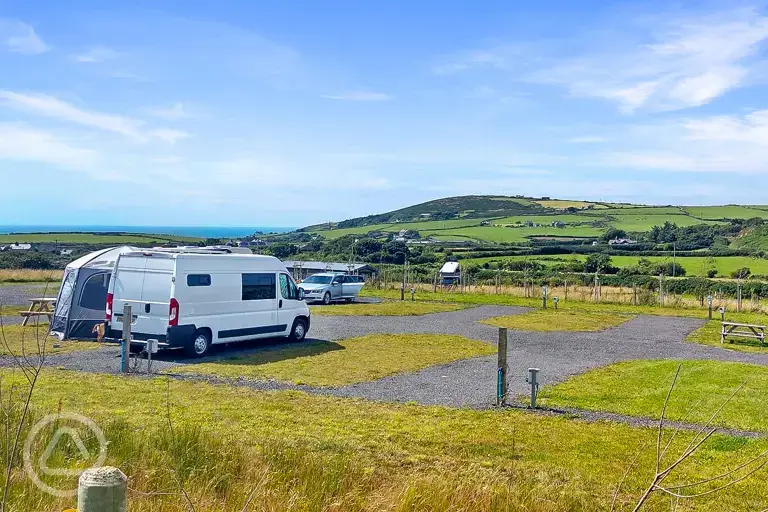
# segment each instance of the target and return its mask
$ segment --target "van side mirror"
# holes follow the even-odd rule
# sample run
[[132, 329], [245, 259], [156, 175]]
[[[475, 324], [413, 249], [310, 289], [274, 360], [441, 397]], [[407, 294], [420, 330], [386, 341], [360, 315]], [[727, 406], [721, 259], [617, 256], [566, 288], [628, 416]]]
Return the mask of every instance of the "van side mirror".
[[303, 288], [298, 288], [298, 300], [302, 301], [305, 297], [305, 292]]

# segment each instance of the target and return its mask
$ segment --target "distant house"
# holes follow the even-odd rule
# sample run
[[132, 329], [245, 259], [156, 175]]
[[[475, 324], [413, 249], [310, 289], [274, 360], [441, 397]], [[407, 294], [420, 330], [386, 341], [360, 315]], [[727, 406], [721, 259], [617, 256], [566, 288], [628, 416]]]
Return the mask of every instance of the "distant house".
[[489, 226], [493, 224], [491, 223], [493, 222], [485, 220], [487, 221], [481, 221], [480, 226]]
[[431, 217], [431, 213], [423, 213], [418, 216], [422, 219], [427, 219]]
[[637, 243], [636, 241], [626, 238], [616, 238], [614, 239], [609, 241], [610, 246], [611, 245], [632, 245]]
[[560, 228], [564, 228], [566, 224], [560, 221], [553, 221], [551, 224], [552, 227]]
[[22, 251], [31, 250], [32, 248], [32, 244], [27, 243], [23, 244], [15, 243], [8, 246], [9, 250], [13, 250]]
[[63, 249], [60, 251], [60, 255], [65, 256], [69, 256], [73, 254], [74, 253], [74, 249]]
[[457, 262], [446, 262], [441, 268], [439, 273], [440, 275], [440, 284], [446, 286], [455, 285], [459, 283], [461, 278], [461, 273], [460, 264]]
[[283, 261], [287, 269], [297, 280], [302, 280], [313, 274], [327, 272], [333, 272], [357, 275], [361, 275], [367, 280], [373, 275], [377, 273], [376, 269], [369, 265], [364, 263], [349, 263], [333, 262], [311, 261], [302, 261], [297, 260], [293, 261]]

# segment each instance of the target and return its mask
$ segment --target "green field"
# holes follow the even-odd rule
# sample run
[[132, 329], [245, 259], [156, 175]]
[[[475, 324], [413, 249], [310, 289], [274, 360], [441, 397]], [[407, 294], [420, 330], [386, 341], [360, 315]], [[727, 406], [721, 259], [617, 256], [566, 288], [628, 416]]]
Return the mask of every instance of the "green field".
[[199, 242], [202, 238], [176, 236], [172, 235], [150, 234], [110, 234], [88, 233], [30, 233], [26, 234], [6, 234], [0, 235], [0, 244], [25, 243], [58, 243], [111, 244], [115, 245], [128, 244], [135, 244], [139, 245], [158, 244], [170, 242]]
[[[685, 268], [687, 276], [705, 276], [710, 268], [717, 269], [717, 277], [729, 277], [732, 272], [743, 267], [748, 267], [754, 275], [768, 275], [768, 259], [762, 259], [745, 256], [713, 257], [686, 256], [674, 258], [676, 262]], [[535, 261], [548, 266], [565, 263], [575, 259], [581, 261], [586, 259], [585, 255], [575, 254], [571, 255], [543, 256], [516, 256], [473, 258], [462, 260], [464, 262], [469, 262], [478, 264], [493, 263], [506, 260], [526, 260]], [[639, 256], [622, 256], [611, 256], [612, 264], [620, 268], [638, 264]], [[644, 258], [656, 263], [666, 263], [674, 261], [672, 256], [648, 256]]]
[[732, 219], [737, 218], [746, 219], [755, 217], [768, 218], [768, 211], [761, 209], [767, 207], [752, 207], [732, 205], [726, 206], [687, 206], [683, 209], [694, 217], [704, 219], [714, 220], [727, 218]]
[[626, 215], [614, 215], [610, 222], [610, 226], [630, 232], [648, 232], [656, 225], [663, 225], [666, 221], [677, 224], [679, 227], [683, 227], [700, 224], [704, 224], [721, 223], [718, 221], [702, 221], [683, 214], [677, 213], [678, 214], [655, 215], [638, 215], [634, 214]]
[[459, 236], [493, 242], [525, 242], [531, 237], [545, 236], [550, 237], [597, 237], [603, 233], [604, 229], [586, 226], [567, 226], [563, 228], [558, 228], [550, 226], [534, 227], [477, 226], [475, 227], [461, 228], [437, 231], [421, 231], [422, 236], [440, 235], [445, 236]]

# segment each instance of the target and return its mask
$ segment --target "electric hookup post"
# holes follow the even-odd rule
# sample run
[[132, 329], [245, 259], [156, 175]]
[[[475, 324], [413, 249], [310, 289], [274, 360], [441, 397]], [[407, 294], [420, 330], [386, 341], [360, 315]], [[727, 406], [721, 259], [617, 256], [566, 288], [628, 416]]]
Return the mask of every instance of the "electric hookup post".
[[719, 309], [719, 311], [721, 315], [721, 322], [724, 322], [725, 320], [725, 307], [723, 306], [722, 305]]
[[547, 308], [547, 294], [548, 290], [547, 286], [542, 286], [542, 297], [543, 309], [546, 310]]
[[713, 298], [711, 294], [707, 296], [708, 308], [708, 319], [712, 321], [712, 316], [713, 310], [712, 312]]
[[497, 378], [497, 406], [501, 406], [505, 404], [507, 392], [507, 379], [508, 369], [507, 356], [508, 334], [507, 328], [499, 328], [498, 353]]
[[410, 290], [411, 298], [412, 302], [415, 301], [415, 288], [413, 287], [412, 286]]
[[556, 295], [556, 297], [553, 297], [553, 299], [554, 309], [557, 310], [558, 308], [559, 299]]
[[531, 385], [531, 400], [530, 407], [534, 409], [536, 408], [536, 401], [539, 388], [538, 375], [541, 369], [537, 368], [528, 368], [528, 376], [525, 380]]

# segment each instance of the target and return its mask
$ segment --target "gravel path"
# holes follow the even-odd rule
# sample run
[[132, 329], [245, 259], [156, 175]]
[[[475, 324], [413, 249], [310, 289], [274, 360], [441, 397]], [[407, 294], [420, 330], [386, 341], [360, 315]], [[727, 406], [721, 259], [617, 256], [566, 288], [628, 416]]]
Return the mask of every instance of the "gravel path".
[[[703, 320], [689, 318], [638, 316], [618, 327], [595, 333], [510, 331], [509, 360], [510, 367], [509, 390], [512, 395], [527, 393], [529, 389], [525, 381], [528, 367], [540, 367], [542, 385], [553, 384], [593, 368], [624, 360], [669, 358], [674, 359], [704, 359], [745, 362], [768, 365], [768, 353], [745, 353], [683, 342], [686, 335], [704, 324]], [[496, 355], [457, 361], [424, 369], [420, 371], [334, 389], [299, 387], [268, 381], [242, 381], [238, 383], [257, 389], [300, 389], [334, 395], [378, 400], [477, 408], [488, 407], [494, 402], [496, 381]], [[374, 333], [442, 333], [457, 334], [496, 344], [499, 329], [478, 322], [488, 317], [525, 313], [526, 308], [493, 306], [482, 306], [464, 310], [413, 317], [314, 316], [310, 333], [313, 339], [337, 340]], [[280, 340], [257, 340], [216, 347], [210, 357], [199, 360], [185, 360], [180, 352], [162, 353], [153, 363], [153, 371], [173, 371], [174, 366], [251, 354], [265, 349], [278, 347], [284, 342]], [[111, 346], [97, 351], [64, 354], [50, 357], [47, 362], [51, 366], [90, 372], [118, 373], [120, 360], [118, 347]]]

